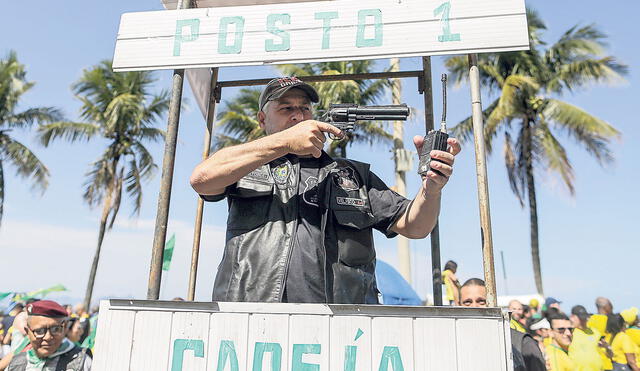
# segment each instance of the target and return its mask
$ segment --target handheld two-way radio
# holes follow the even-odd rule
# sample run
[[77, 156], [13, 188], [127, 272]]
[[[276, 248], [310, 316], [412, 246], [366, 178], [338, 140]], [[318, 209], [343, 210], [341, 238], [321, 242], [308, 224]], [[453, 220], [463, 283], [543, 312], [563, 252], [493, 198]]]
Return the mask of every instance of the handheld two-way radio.
[[[447, 101], [446, 89], [447, 81], [447, 75], [442, 73], [441, 82], [442, 80], [443, 102], [443, 106], [440, 130], [430, 130], [424, 138], [424, 142], [419, 155], [419, 160], [418, 173], [424, 177], [430, 169], [439, 174], [442, 174], [438, 171], [431, 168], [430, 164], [432, 160], [430, 153], [433, 150], [447, 151], [447, 140], [450, 136], [447, 134], [446, 123]], [[436, 159], [433, 159], [435, 161], [440, 161]]]

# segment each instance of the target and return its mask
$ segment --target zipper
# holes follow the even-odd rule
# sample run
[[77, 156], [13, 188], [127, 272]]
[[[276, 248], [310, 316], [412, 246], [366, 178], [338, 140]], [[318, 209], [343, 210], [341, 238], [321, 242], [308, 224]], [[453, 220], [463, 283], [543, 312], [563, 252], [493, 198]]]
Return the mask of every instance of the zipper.
[[288, 246], [287, 257], [284, 270], [284, 273], [281, 279], [281, 289], [279, 295], [278, 301], [282, 303], [284, 292], [286, 288], [286, 284], [292, 251], [296, 236], [297, 236], [297, 230], [299, 223], [299, 212], [298, 197], [297, 197], [300, 180], [300, 165], [298, 161], [294, 167], [292, 163], [292, 169], [297, 172], [295, 179], [296, 179], [294, 186], [295, 197], [290, 198], [289, 200], [293, 199], [294, 204], [293, 208], [296, 214], [295, 222], [292, 233], [290, 235], [290, 242]]

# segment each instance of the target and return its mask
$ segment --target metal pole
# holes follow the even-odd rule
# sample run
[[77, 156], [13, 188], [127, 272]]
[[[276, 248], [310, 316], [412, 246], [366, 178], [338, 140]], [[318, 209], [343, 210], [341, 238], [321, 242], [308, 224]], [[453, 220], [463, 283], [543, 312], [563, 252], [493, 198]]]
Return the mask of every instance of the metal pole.
[[[404, 126], [404, 122], [396, 120], [393, 124], [393, 133], [395, 172], [396, 188], [396, 192], [403, 196], [407, 196], [406, 187], [405, 170], [401, 166], [401, 162], [406, 162], [405, 156], [401, 156], [405, 151], [403, 139]], [[399, 270], [404, 279], [410, 284], [412, 283], [411, 266], [411, 256], [410, 252], [409, 241], [406, 237], [399, 235], [397, 238], [399, 266]], [[392, 104], [401, 104], [401, 79], [392, 79]], [[398, 72], [400, 69], [400, 58], [391, 58], [390, 63], [390, 72]]]
[[[193, 243], [187, 300], [192, 302], [195, 298], [195, 294], [200, 245], [202, 225], [204, 202], [202, 198], [198, 198], [197, 208], [195, 221]], [[207, 112], [206, 125], [206, 129], [204, 135], [204, 144], [203, 148], [202, 159], [206, 160], [209, 156], [213, 130], [213, 123], [215, 119], [215, 113], [216, 101], [214, 98], [214, 91], [218, 82], [218, 67], [211, 69], [211, 78], [209, 98], [209, 104]]]
[[469, 72], [472, 107], [472, 115], [476, 162], [477, 183], [480, 214], [482, 248], [484, 275], [487, 293], [487, 304], [491, 307], [497, 306], [494, 260], [489, 200], [484, 133], [484, 128], [480, 87], [480, 80], [476, 54], [470, 54], [468, 57], [470, 67]]
[[[147, 295], [147, 299], [156, 300], [159, 298], [161, 284], [163, 255], [167, 229], [171, 190], [175, 160], [175, 156], [179, 123], [181, 105], [184, 74], [184, 69], [174, 70], [172, 86], [172, 93], [169, 111], [162, 172], [155, 227]], [[190, 4], [190, 0], [178, 0], [177, 9], [189, 8]]]
[[[436, 224], [430, 235], [431, 249], [432, 271], [433, 298], [435, 306], [442, 306], [442, 284], [441, 269], [440, 252], [439, 229], [439, 223]], [[426, 134], [434, 128], [433, 106], [432, 87], [431, 64], [430, 57], [422, 57], [423, 68], [422, 89], [424, 101], [425, 122]]]

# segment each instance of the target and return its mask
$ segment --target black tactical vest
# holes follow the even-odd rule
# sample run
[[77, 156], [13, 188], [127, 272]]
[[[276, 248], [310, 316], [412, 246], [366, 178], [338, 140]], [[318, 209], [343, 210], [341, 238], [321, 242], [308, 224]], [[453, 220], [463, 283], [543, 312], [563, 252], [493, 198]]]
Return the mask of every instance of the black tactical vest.
[[[296, 159], [290, 160], [284, 156], [253, 171], [227, 189], [227, 198], [229, 209], [225, 249], [214, 284], [213, 301], [281, 302], [283, 295], [290, 255], [296, 231], [298, 203], [297, 191], [300, 167]], [[361, 162], [340, 159], [334, 160], [323, 152], [318, 178], [319, 204], [322, 210], [321, 229], [324, 239], [318, 242], [325, 251], [335, 251], [335, 254], [325, 254], [325, 290], [328, 303], [378, 304], [378, 291], [375, 278], [375, 252], [373, 242], [372, 226], [374, 219], [368, 197], [369, 165]]]

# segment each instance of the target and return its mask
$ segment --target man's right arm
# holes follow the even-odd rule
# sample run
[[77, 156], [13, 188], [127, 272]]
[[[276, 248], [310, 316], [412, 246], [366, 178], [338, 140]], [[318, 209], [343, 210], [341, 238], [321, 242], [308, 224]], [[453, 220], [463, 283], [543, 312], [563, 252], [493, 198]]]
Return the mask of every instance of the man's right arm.
[[250, 172], [271, 161], [290, 153], [302, 156], [310, 155], [319, 158], [326, 139], [324, 132], [332, 133], [338, 137], [342, 134], [340, 130], [329, 124], [312, 120], [307, 120], [280, 132], [269, 135], [251, 142], [231, 147], [224, 148], [218, 151], [197, 166], [191, 175], [190, 182], [195, 191], [201, 195], [218, 195], [224, 193], [227, 186], [235, 183]]

